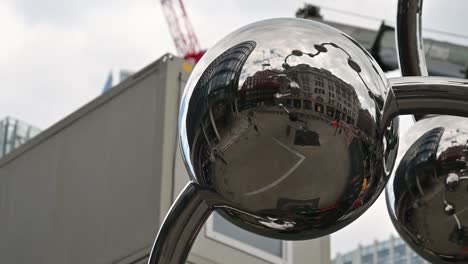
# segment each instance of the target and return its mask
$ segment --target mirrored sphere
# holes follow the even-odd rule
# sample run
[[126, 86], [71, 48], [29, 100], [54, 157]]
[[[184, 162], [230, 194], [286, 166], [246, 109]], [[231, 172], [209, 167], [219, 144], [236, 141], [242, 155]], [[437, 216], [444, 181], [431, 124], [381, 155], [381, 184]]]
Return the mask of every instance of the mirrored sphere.
[[419, 121], [410, 128], [410, 133], [401, 138], [397, 164], [386, 188], [387, 205], [393, 224], [403, 239], [420, 255], [431, 263], [468, 263], [468, 174], [467, 170], [468, 146], [468, 119], [463, 117], [445, 116], [438, 116]]
[[376, 199], [383, 189], [387, 179], [386, 172], [391, 170], [398, 143], [398, 123], [393, 121], [387, 126], [381, 123], [383, 107], [387, 96], [387, 80], [376, 62], [365, 49], [347, 35], [333, 28], [313, 21], [296, 19], [273, 19], [252, 24], [237, 30], [220, 41], [206, 53], [197, 65], [188, 81], [182, 102], [179, 121], [181, 146], [186, 164], [193, 181], [216, 194], [219, 198], [215, 205], [219, 213], [236, 225], [259, 234], [280, 239], [309, 239], [329, 234], [347, 225], [361, 215]]

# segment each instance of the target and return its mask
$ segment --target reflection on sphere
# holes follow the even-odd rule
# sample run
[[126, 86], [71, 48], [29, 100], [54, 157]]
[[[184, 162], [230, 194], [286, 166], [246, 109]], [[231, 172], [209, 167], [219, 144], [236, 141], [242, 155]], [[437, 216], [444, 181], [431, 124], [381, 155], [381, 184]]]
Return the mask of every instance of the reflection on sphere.
[[468, 125], [466, 118], [450, 116], [438, 116], [419, 121], [411, 129], [411, 133], [402, 141], [401, 160], [397, 163], [395, 173], [391, 178], [387, 188], [387, 204], [393, 223], [404, 240], [419, 254], [432, 263], [468, 263], [468, 214], [466, 214], [468, 206], [468, 179], [466, 162], [468, 150]]
[[309, 239], [329, 234], [345, 226], [357, 218], [376, 200], [386, 183], [386, 172], [391, 171], [398, 142], [398, 122], [394, 121], [389, 127], [381, 129], [382, 112], [387, 93], [387, 81], [374, 59], [358, 44], [346, 35], [330, 27], [311, 21], [295, 19], [275, 19], [255, 23], [240, 29], [223, 39], [204, 55], [189, 79], [182, 103], [180, 124], [183, 155], [193, 180], [217, 194], [222, 202], [216, 206], [220, 214], [233, 223], [258, 234], [281, 239]]

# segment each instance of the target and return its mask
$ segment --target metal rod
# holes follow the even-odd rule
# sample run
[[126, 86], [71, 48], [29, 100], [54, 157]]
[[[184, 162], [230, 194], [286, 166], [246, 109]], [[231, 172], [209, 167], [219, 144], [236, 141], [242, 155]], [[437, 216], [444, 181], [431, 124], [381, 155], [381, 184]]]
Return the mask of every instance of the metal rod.
[[[402, 76], [428, 76], [428, 72], [425, 57], [422, 34], [422, 12], [423, 0], [399, 0], [397, 10], [396, 33], [397, 50], [399, 66]], [[423, 115], [414, 115], [414, 120], [419, 120], [423, 118]]]
[[388, 121], [399, 115], [411, 114], [416, 115], [436, 114], [443, 115], [451, 115], [468, 117], [468, 80], [463, 79], [440, 77], [403, 77], [399, 78], [392, 78], [388, 80], [391, 87], [389, 96], [388, 96], [384, 111], [385, 115], [382, 120], [382, 126], [386, 125]]
[[428, 73], [425, 58], [422, 35], [422, 26], [421, 21], [423, 0], [399, 0], [398, 4], [396, 28], [397, 50], [400, 68], [402, 76], [428, 76]]
[[181, 193], [169, 211], [161, 227], [153, 245], [148, 264], [176, 264], [185, 263], [193, 243], [198, 233], [213, 209], [212, 205], [215, 200], [213, 194], [203, 189], [196, 183], [190, 181]]

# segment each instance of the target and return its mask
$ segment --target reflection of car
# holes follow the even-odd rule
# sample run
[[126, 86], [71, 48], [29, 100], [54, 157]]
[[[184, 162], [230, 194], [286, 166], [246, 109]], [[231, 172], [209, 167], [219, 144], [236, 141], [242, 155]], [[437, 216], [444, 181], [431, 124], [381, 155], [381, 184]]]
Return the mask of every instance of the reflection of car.
[[307, 146], [320, 146], [319, 138], [319, 134], [314, 131], [311, 131], [303, 128], [301, 129], [296, 130], [294, 141], [294, 145]]
[[241, 111], [253, 108], [254, 108], [258, 105], [254, 102], [250, 101], [247, 101], [245, 102], [240, 103], [240, 101], [238, 105], [238, 110]]

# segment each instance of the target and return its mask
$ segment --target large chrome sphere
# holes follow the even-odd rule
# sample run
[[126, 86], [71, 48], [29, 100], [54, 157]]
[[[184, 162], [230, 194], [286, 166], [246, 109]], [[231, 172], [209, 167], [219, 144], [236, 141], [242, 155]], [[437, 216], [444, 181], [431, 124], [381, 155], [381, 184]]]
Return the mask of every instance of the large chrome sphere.
[[388, 126], [381, 124], [383, 108], [387, 95], [387, 80], [376, 62], [365, 49], [347, 35], [333, 28], [313, 21], [296, 19], [273, 19], [252, 24], [237, 30], [220, 41], [207, 52], [195, 68], [187, 84], [181, 107], [181, 115], [179, 120], [181, 145], [188, 170], [193, 180], [219, 197], [216, 207], [223, 216], [238, 226], [262, 235], [282, 239], [309, 239], [329, 234], [347, 225], [358, 217], [374, 202], [385, 186], [387, 173], [392, 167], [398, 140], [398, 123], [392, 122]]
[[397, 164], [386, 189], [387, 205], [394, 226], [406, 242], [419, 254], [425, 258], [431, 263], [468, 263], [468, 174], [467, 170], [468, 148], [468, 125], [467, 118], [448, 116], [439, 116], [419, 121], [411, 128], [411, 133], [402, 138], [399, 151]]

